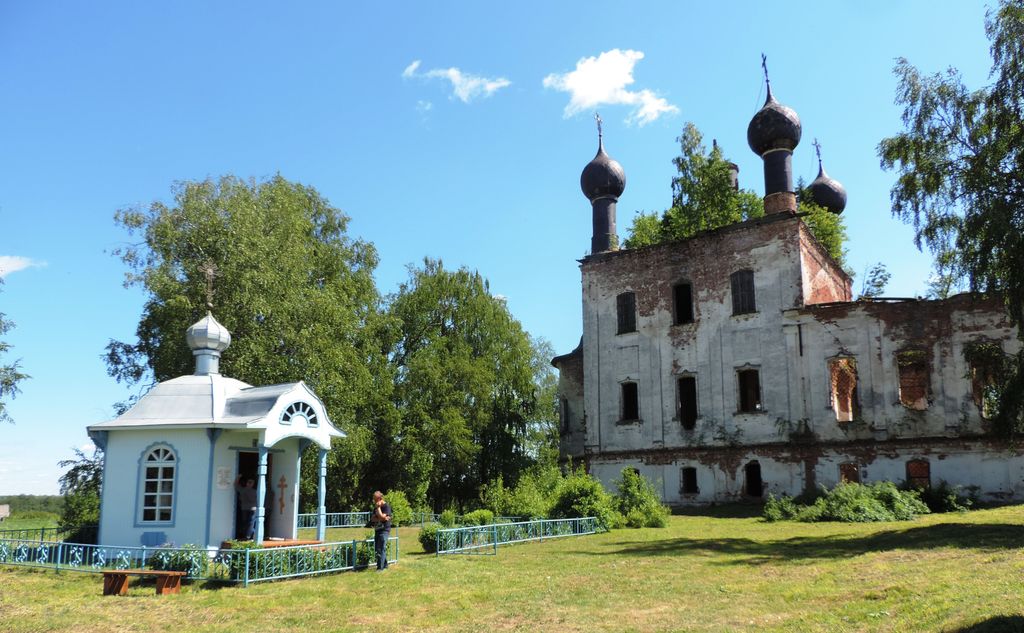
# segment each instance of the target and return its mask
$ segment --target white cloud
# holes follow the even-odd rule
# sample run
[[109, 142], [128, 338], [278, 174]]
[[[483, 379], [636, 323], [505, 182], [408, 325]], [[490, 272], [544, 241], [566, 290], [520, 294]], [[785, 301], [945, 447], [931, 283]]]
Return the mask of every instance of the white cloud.
[[29, 258], [20, 256], [0, 255], [0, 279], [1, 279], [12, 273], [17, 272], [32, 267], [36, 267], [45, 266], [44, 262], [35, 261]]
[[642, 126], [654, 121], [663, 115], [678, 113], [678, 108], [648, 89], [632, 91], [626, 88], [634, 83], [633, 71], [637, 62], [645, 57], [642, 51], [612, 49], [594, 57], [581, 58], [577, 63], [574, 71], [560, 74], [552, 73], [543, 79], [544, 87], [570, 93], [570, 101], [563, 112], [566, 118], [602, 105], [628, 105], [634, 107], [626, 122], [635, 122]]
[[421, 60], [415, 60], [405, 68], [402, 74], [403, 78], [445, 79], [451, 83], [453, 90], [453, 96], [467, 103], [479, 97], [488, 97], [494, 94], [497, 90], [511, 85], [510, 81], [503, 77], [491, 78], [466, 73], [455, 67], [444, 69], [432, 69], [422, 73], [418, 72], [421, 64]]
[[418, 100], [416, 108], [418, 112], [425, 113], [433, 109], [433, 105], [431, 101], [425, 100]]

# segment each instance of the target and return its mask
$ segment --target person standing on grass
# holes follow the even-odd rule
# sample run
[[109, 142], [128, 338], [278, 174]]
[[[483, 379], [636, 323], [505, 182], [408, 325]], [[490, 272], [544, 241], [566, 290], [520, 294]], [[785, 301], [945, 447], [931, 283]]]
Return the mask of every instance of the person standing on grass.
[[388, 566], [386, 548], [390, 534], [392, 513], [391, 505], [385, 500], [382, 492], [378, 490], [373, 493], [373, 507], [371, 511], [370, 521], [374, 528], [374, 540], [377, 565], [377, 571], [384, 571]]

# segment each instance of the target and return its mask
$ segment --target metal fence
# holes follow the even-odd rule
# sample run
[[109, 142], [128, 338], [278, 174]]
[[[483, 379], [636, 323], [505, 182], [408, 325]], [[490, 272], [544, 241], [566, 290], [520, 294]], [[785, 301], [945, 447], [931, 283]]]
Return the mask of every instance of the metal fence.
[[460, 553], [496, 553], [499, 545], [583, 535], [595, 533], [601, 529], [595, 517], [541, 520], [441, 529], [436, 532], [436, 555]]
[[[0, 540], [0, 564], [50, 568], [55, 570], [98, 573], [109, 570], [138, 569], [186, 571], [188, 579], [247, 584], [256, 582], [350, 570], [375, 564], [373, 539], [270, 548], [224, 549], [210, 551], [196, 547], [158, 547], [103, 546], [62, 542], [40, 542], [36, 540]], [[389, 562], [398, 562], [400, 540], [395, 536], [389, 539], [386, 555]]]
[[[368, 523], [370, 512], [348, 512], [346, 513], [325, 513], [325, 528], [333, 528], [364, 527]], [[413, 512], [411, 521], [406, 525], [414, 525], [421, 526], [431, 523], [439, 523], [441, 514], [429, 512]], [[317, 528], [319, 523], [317, 513], [298, 514], [297, 528], [302, 529]], [[493, 519], [499, 522], [515, 522], [519, 517], [504, 517], [498, 516]], [[457, 523], [462, 520], [463, 515], [456, 515], [454, 519]]]
[[73, 537], [77, 540], [92, 542], [96, 541], [97, 525], [85, 525], [72, 528], [46, 527], [0, 530], [0, 540], [18, 540], [46, 542], [54, 542]]
[[[348, 512], [344, 513], [325, 513], [325, 528], [363, 527], [369, 522], [370, 512]], [[306, 528], [317, 528], [319, 523], [318, 514], [312, 513], [310, 514], [299, 514], [297, 521], [297, 528], [301, 529]]]

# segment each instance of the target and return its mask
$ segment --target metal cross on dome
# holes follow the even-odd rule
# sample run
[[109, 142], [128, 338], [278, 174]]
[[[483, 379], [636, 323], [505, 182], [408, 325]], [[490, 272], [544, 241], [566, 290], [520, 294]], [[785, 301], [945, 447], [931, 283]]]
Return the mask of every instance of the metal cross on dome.
[[767, 59], [765, 54], [761, 53], [762, 62], [761, 63], [766, 83], [770, 83], [767, 66], [766, 59]]
[[206, 292], [205, 290], [207, 308], [212, 310], [213, 306], [213, 281], [217, 271], [216, 265], [211, 261], [207, 261], [200, 269], [204, 274], [206, 278]]
[[602, 120], [599, 114], [595, 112], [594, 118], [595, 118], [599, 136], [599, 139], [601, 139], [603, 135], [602, 128]]

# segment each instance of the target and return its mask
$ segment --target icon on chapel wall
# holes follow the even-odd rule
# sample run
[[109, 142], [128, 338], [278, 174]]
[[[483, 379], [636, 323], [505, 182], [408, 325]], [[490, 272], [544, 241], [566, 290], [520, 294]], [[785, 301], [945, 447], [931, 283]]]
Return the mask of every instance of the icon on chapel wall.
[[222, 466], [216, 468], [216, 484], [217, 488], [223, 490], [230, 489], [232, 486], [231, 467]]

